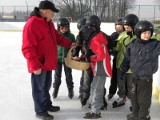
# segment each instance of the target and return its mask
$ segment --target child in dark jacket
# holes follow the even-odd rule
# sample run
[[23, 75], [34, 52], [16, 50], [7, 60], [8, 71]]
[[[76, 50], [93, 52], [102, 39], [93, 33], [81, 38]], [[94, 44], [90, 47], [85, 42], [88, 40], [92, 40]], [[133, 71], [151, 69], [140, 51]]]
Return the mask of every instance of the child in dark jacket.
[[[90, 53], [91, 55], [92, 53], [89, 48], [88, 50], [88, 45], [91, 39], [88, 38], [95, 36], [94, 35], [96, 34], [96, 30], [98, 33], [100, 30], [100, 21], [98, 17], [94, 15], [91, 15], [88, 19], [84, 18], [80, 19], [77, 25], [77, 29], [78, 28], [81, 32], [83, 26], [86, 26], [85, 25], [87, 21], [87, 25], [89, 22], [89, 27], [90, 27], [94, 28], [94, 32], [92, 29], [85, 29], [90, 31], [85, 31], [85, 38], [81, 38], [83, 37], [79, 34], [81, 33], [80, 31], [79, 33], [77, 36], [76, 42], [77, 42], [79, 46], [77, 47], [76, 47], [74, 56], [78, 56], [80, 49], [82, 53], [85, 57], [85, 53], [88, 57]], [[79, 96], [81, 104], [82, 104], [82, 106], [86, 105], [87, 102], [90, 96], [90, 87], [93, 80], [93, 73], [91, 67], [90, 67], [86, 70], [82, 71], [82, 76], [80, 82], [80, 96]], [[106, 100], [105, 97], [106, 93], [106, 89], [104, 87], [103, 102], [103, 107], [102, 105], [101, 110], [105, 110], [107, 109], [107, 105], [108, 105]], [[108, 35], [103, 32], [101, 33], [106, 37], [108, 44], [108, 46], [109, 46], [109, 39], [110, 39]], [[90, 105], [89, 103], [89, 107], [90, 109]], [[85, 27], [83, 29], [84, 31]], [[109, 47], [107, 47], [109, 48], [111, 47]]]
[[[66, 81], [68, 89], [68, 96], [71, 100], [72, 99], [74, 95], [73, 86], [74, 88], [73, 83], [74, 85], [72, 78], [73, 80], [72, 75], [72, 69], [66, 66], [65, 61], [64, 63], [64, 58], [66, 57], [69, 50], [68, 48], [65, 48], [61, 46], [58, 46], [58, 60], [57, 69], [55, 70], [54, 79], [53, 88], [54, 86], [53, 97], [54, 98], [56, 98], [58, 94], [60, 84], [61, 84], [62, 69], [62, 65], [64, 66], [64, 70], [66, 78]], [[57, 24], [57, 28], [59, 32], [59, 34], [63, 35], [64, 37], [69, 39], [73, 42], [74, 41], [75, 43], [75, 37], [70, 31], [70, 23], [68, 19], [66, 18], [60, 18]]]
[[90, 65], [93, 73], [93, 80], [91, 84], [90, 91], [90, 101], [89, 101], [91, 106], [89, 107], [91, 107], [90, 111], [85, 114], [84, 118], [87, 119], [94, 119], [101, 118], [101, 107], [103, 106], [104, 86], [105, 88], [106, 77], [111, 77], [112, 75], [112, 73], [110, 61], [110, 55], [109, 55], [107, 46], [108, 42], [106, 38], [102, 32], [100, 30], [100, 26], [101, 22], [97, 15], [91, 15], [87, 20], [87, 25], [84, 25], [80, 31], [80, 38], [81, 36], [83, 40], [88, 41], [88, 50], [86, 54], [87, 60], [90, 61]]
[[[93, 76], [91, 68], [90, 67], [86, 70], [83, 70], [82, 73], [82, 75], [80, 79], [80, 85], [79, 90], [80, 96], [79, 94], [80, 101], [82, 105], [82, 106], [86, 105], [88, 98], [89, 100], [90, 92], [90, 85], [93, 79]], [[78, 33], [76, 40], [76, 41], [79, 46], [75, 48], [75, 52], [74, 56], [79, 56], [79, 53], [81, 50], [82, 56], [85, 55], [86, 51], [87, 53], [87, 46], [86, 42], [82, 39], [80, 37]], [[79, 31], [82, 27], [83, 26], [86, 24], [86, 18], [82, 18], [78, 21], [77, 26], [77, 27]]]
[[112, 76], [109, 89], [108, 100], [112, 98], [115, 94], [117, 90], [117, 72], [116, 63], [117, 53], [113, 51], [113, 47], [117, 46], [116, 45], [116, 40], [120, 34], [124, 31], [123, 24], [122, 22], [123, 18], [120, 18], [116, 20], [115, 23], [115, 29], [116, 31], [111, 34], [110, 38], [112, 42], [112, 46], [113, 46], [111, 49], [110, 53], [111, 53], [112, 56], [113, 54], [112, 67]]
[[154, 29], [152, 24], [148, 21], [140, 21], [136, 24], [135, 29], [135, 33], [137, 37], [132, 43], [128, 45], [122, 65], [121, 79], [123, 80], [123, 76], [126, 71], [130, 68], [133, 73], [132, 72], [132, 77], [133, 81], [132, 82], [131, 97], [132, 109], [132, 113], [128, 115], [127, 116], [127, 120], [149, 120], [151, 119], [149, 114], [150, 112], [151, 101], [152, 95], [152, 88], [153, 74], [157, 71], [158, 67], [158, 56], [160, 53], [160, 42], [155, 39], [151, 39], [152, 34]]

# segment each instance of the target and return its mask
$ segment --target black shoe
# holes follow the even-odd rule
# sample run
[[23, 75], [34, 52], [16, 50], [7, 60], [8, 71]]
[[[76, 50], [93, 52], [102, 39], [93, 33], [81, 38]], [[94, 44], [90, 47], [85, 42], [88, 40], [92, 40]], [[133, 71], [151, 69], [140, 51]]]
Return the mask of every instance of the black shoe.
[[118, 98], [117, 100], [113, 102], [112, 107], [113, 105], [113, 108], [119, 107], [125, 105], [126, 99], [126, 97], [121, 97], [123, 98]]
[[132, 113], [132, 106], [130, 106], [130, 110]]
[[45, 114], [38, 114], [40, 115], [36, 114], [36, 117], [41, 119], [44, 120], [53, 120], [54, 118], [54, 116], [47, 113], [43, 113]]
[[82, 98], [82, 94], [80, 94], [78, 98], [81, 99]]
[[74, 93], [73, 88], [68, 88], [68, 96], [71, 100], [74, 96]]
[[60, 110], [60, 107], [58, 106], [52, 106], [47, 110], [50, 112], [56, 112]]
[[108, 100], [110, 100], [114, 95], [109, 93], [108, 96]]
[[57, 98], [58, 93], [59, 89], [59, 87], [55, 87], [52, 95], [54, 99]]
[[138, 120], [138, 117], [134, 117], [132, 113], [127, 115], [127, 120]]
[[102, 105], [101, 110], [107, 110], [107, 106], [103, 106]]
[[84, 118], [87, 119], [96, 119], [101, 118], [101, 113], [97, 114], [92, 112], [88, 112], [87, 114], [86, 112]]

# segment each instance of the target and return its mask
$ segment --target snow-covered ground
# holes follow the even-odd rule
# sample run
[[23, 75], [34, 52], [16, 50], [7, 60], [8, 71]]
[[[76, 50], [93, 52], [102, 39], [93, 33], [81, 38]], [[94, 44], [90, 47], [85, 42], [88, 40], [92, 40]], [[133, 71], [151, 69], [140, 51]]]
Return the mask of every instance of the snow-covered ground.
[[[27, 71], [26, 62], [21, 52], [22, 34], [21, 32], [0, 32], [0, 120], [39, 120], [35, 118], [35, 116], [31, 91], [30, 75]], [[62, 108], [61, 109], [60, 111], [55, 113], [50, 113], [55, 116], [55, 120], [83, 120], [84, 113], [88, 111], [89, 111], [88, 105], [82, 108], [78, 98], [79, 92], [79, 83], [81, 75], [81, 71], [73, 70], [73, 74], [75, 97], [71, 100], [67, 97], [68, 93], [64, 76], [64, 73], [63, 75], [62, 82], [58, 96], [58, 98], [54, 100], [52, 98], [53, 104], [54, 105], [58, 105]], [[129, 107], [130, 105], [128, 101], [126, 105], [122, 107], [118, 108], [112, 108], [112, 103], [117, 97], [116, 95], [112, 100], [108, 101], [108, 110], [104, 111], [102, 111], [102, 120], [126, 120], [126, 115], [131, 112], [129, 112]], [[153, 98], [153, 103], [151, 109], [151, 114], [152, 120], [159, 120], [160, 118], [160, 106], [154, 97]], [[108, 90], [109, 82], [109, 78], [106, 83], [106, 87]], [[53, 89], [50, 90], [51, 94], [52, 94]]]

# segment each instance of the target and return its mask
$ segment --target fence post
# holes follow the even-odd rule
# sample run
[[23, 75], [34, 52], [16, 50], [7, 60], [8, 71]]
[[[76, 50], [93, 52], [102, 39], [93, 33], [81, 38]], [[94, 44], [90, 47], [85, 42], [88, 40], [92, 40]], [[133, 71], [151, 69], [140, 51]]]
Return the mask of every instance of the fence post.
[[155, 27], [155, 14], [156, 8], [155, 10], [156, 6], [154, 4], [154, 22], [153, 23]]
[[14, 5], [14, 19], [16, 23], [16, 7]]
[[24, 2], [26, 2], [27, 12], [27, 17], [28, 15], [28, 4], [27, 0]]
[[140, 19], [140, 8], [141, 6], [139, 4], [138, 11], [138, 16]]

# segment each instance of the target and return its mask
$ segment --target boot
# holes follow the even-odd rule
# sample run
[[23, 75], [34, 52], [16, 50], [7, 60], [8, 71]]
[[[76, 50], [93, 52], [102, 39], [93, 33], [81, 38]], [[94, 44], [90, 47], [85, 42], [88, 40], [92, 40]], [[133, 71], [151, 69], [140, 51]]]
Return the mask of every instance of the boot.
[[60, 107], [59, 106], [55, 106], [51, 105], [48, 109], [49, 112], [56, 112], [60, 110]]
[[97, 113], [89, 112], [87, 113], [85, 113], [84, 119], [97, 119], [101, 118], [101, 113], [95, 114]]
[[87, 98], [83, 98], [83, 96], [80, 100], [82, 107], [86, 105], [88, 99]]
[[109, 93], [107, 97], [108, 97], [108, 100], [112, 99], [112, 98], [114, 95], [110, 93]]
[[125, 105], [126, 99], [126, 97], [120, 97], [115, 101], [114, 101], [112, 105], [113, 105], [113, 108], [119, 107]]
[[59, 87], [55, 87], [52, 95], [54, 99], [57, 98], [58, 93], [59, 89]]
[[53, 120], [54, 118], [54, 116], [47, 113], [42, 113], [44, 114], [36, 114], [36, 117], [43, 120]]
[[138, 120], [138, 117], [134, 117], [132, 113], [131, 113], [127, 115], [127, 120]]
[[74, 93], [73, 88], [68, 88], [68, 96], [71, 100], [74, 96]]
[[129, 108], [132, 113], [132, 106], [129, 107], [131, 108]]

